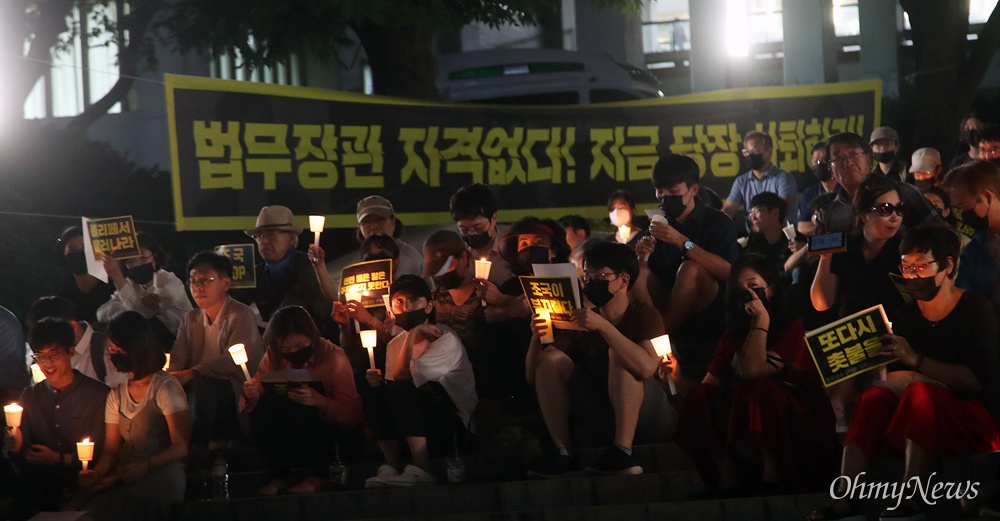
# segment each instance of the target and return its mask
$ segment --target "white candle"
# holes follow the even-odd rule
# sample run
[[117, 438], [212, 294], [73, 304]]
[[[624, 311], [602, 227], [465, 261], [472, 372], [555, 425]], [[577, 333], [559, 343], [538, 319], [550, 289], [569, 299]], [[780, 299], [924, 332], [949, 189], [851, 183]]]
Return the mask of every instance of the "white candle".
[[[665, 334], [650, 340], [658, 357], [665, 357], [669, 360], [672, 353], [672, 349], [669, 337], [669, 335]], [[678, 394], [671, 374], [668, 378], [668, 382], [671, 393], [672, 396]]]
[[16, 403], [11, 403], [3, 407], [7, 426], [16, 428], [20, 428], [23, 408]]
[[[492, 262], [488, 260], [485, 257], [475, 261], [475, 277], [478, 279], [488, 279], [491, 270]], [[487, 305], [485, 299], [480, 302], [484, 307]]]
[[309, 215], [309, 225], [310, 229], [314, 234], [314, 244], [318, 245], [320, 241], [320, 235], [324, 228], [325, 224], [325, 216], [321, 215]]
[[374, 355], [373, 350], [377, 342], [377, 331], [373, 330], [364, 330], [360, 332], [361, 340], [363, 347], [367, 350], [369, 357], [371, 369], [375, 369]]
[[551, 312], [546, 309], [536, 309], [536, 314], [539, 315], [539, 318], [545, 321], [546, 332], [540, 337], [541, 344], [549, 344], [554, 342], [554, 334], [551, 319]]
[[618, 227], [618, 242], [623, 243], [627, 243], [630, 235], [631, 231], [628, 225], [622, 225]]
[[32, 376], [34, 383], [39, 383], [46, 379], [46, 377], [38, 364], [32, 364], [31, 367]]
[[234, 362], [241, 367], [245, 376], [248, 382], [251, 378], [246, 365], [248, 362], [248, 356], [245, 349], [245, 345], [241, 343], [230, 346], [228, 350]]
[[88, 470], [88, 462], [93, 459], [94, 447], [94, 443], [90, 441], [89, 437], [83, 439], [81, 442], [77, 442], [78, 457], [82, 463], [83, 470]]
[[[349, 292], [345, 294], [346, 304], [352, 301], [356, 301], [360, 303], [363, 297], [363, 294], [359, 292]], [[356, 318], [354, 321], [355, 330], [360, 332], [360, 327], [359, 323]]]

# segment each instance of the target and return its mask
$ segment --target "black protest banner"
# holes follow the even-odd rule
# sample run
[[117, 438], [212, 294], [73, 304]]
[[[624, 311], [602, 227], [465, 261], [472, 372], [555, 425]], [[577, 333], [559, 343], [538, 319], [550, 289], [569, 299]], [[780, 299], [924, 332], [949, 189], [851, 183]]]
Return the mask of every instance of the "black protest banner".
[[254, 244], [236, 244], [232, 245], [220, 245], [215, 248], [215, 252], [230, 259], [233, 265], [233, 269], [231, 274], [232, 282], [231, 288], [235, 289], [252, 288], [256, 288], [256, 276], [255, 265]]
[[89, 236], [95, 256], [98, 257], [99, 252], [110, 256], [117, 260], [122, 260], [141, 256], [132, 215], [116, 217], [86, 220]]
[[476, 182], [488, 183], [498, 195], [501, 220], [512, 221], [527, 215], [556, 218], [572, 212], [591, 217], [606, 216], [607, 195], [620, 188], [639, 195], [642, 207], [652, 207], [651, 171], [659, 156], [668, 152], [692, 156], [702, 169], [704, 183], [725, 197], [734, 177], [744, 170], [740, 165], [742, 135], [756, 128], [774, 137], [773, 163], [808, 180], [812, 145], [841, 130], [867, 135], [879, 124], [881, 87], [879, 80], [814, 86], [739, 89], [642, 101], [575, 106], [497, 106], [422, 102], [306, 88], [169, 75], [165, 76], [175, 208], [178, 230], [251, 228], [262, 205], [282, 204], [291, 208], [302, 226], [307, 226], [306, 215], [326, 215], [328, 226], [357, 227], [355, 208], [360, 198], [378, 193], [392, 201], [399, 218], [409, 224], [451, 224], [447, 201], [457, 188]]
[[828, 387], [867, 371], [886, 365], [893, 360], [880, 356], [883, 347], [878, 337], [890, 333], [890, 327], [882, 305], [877, 305], [807, 333], [805, 337], [807, 345], [824, 383]]
[[353, 264], [343, 268], [340, 283], [340, 294], [348, 300], [358, 300], [366, 308], [385, 306], [383, 295], [389, 295], [389, 289], [393, 279], [392, 272], [392, 262], [389, 258]]

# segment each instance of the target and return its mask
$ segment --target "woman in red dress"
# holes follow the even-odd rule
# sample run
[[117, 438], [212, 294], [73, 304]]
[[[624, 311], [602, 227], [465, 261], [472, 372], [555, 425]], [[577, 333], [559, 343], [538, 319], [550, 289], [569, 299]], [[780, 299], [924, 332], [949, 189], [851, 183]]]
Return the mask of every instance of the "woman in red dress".
[[[778, 266], [760, 255], [747, 255], [734, 262], [728, 282], [726, 298], [729, 324], [717, 347], [705, 378], [689, 392], [679, 415], [675, 441], [691, 457], [708, 489], [697, 495], [708, 498], [740, 495], [756, 487], [756, 493], [765, 494], [786, 491], [813, 491], [825, 489], [836, 475], [836, 462], [839, 457], [834, 415], [804, 341], [804, 329], [801, 321], [791, 319], [787, 310]], [[747, 465], [737, 454], [744, 455], [743, 447], [751, 448], [759, 465]]]

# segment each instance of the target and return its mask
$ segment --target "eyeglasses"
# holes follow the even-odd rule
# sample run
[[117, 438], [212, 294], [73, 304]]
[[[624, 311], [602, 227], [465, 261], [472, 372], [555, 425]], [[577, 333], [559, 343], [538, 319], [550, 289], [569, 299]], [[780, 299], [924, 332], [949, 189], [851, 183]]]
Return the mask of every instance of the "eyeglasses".
[[867, 154], [863, 152], [851, 152], [851, 153], [838, 157], [829, 160], [828, 163], [831, 165], [844, 167], [849, 162], [857, 163], [858, 159], [862, 157], [867, 156]]
[[[611, 281], [615, 280], [621, 276], [613, 272], [608, 273], [592, 274], [584, 273], [581, 277], [580, 275], [580, 280], [585, 284], [595, 281], [602, 280]], [[613, 278], [606, 278], [610, 276]]]
[[902, 275], [906, 275], [908, 273], [914, 274], [921, 278], [931, 275], [929, 268], [932, 265], [937, 263], [936, 259], [926, 263], [920, 264], [909, 265], [901, 263], [899, 267]]
[[268, 230], [261, 232], [257, 232], [251, 235], [252, 239], [259, 242], [263, 240], [272, 241], [281, 235], [287, 233], [291, 235], [290, 232], [283, 231], [277, 230]]
[[214, 281], [219, 279], [216, 277], [207, 277], [203, 278], [193, 278], [188, 281], [188, 287], [201, 287], [205, 286]]
[[904, 203], [901, 202], [893, 206], [891, 203], [884, 203], [881, 205], [869, 208], [868, 212], [877, 214], [883, 217], [889, 217], [894, 212], [901, 217], [903, 216]]
[[58, 353], [54, 353], [50, 354], [33, 354], [31, 357], [34, 363], [46, 363], [58, 361], [63, 355]]

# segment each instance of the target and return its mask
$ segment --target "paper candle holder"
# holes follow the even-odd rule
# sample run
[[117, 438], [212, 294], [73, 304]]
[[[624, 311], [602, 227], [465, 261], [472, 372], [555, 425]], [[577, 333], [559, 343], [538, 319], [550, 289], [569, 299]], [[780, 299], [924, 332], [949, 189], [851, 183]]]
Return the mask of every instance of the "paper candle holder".
[[37, 384], [41, 382], [46, 379], [44, 372], [40, 368], [39, 364], [31, 364], [31, 370], [33, 382]]
[[3, 407], [6, 422], [8, 427], [20, 428], [23, 409], [18, 403], [11, 403]]
[[235, 364], [240, 366], [243, 371], [248, 382], [251, 378], [246, 365], [248, 362], [248, 356], [245, 349], [245, 345], [241, 343], [230, 346], [228, 350]]
[[94, 443], [90, 441], [89, 437], [84, 439], [80, 442], [77, 442], [78, 459], [82, 462], [83, 471], [88, 469], [88, 462], [93, 460], [94, 448]]
[[[658, 357], [662, 357], [666, 356], [669, 359], [672, 354], [672, 349], [669, 337], [669, 335], [665, 334], [650, 340]], [[676, 395], [677, 393], [676, 387], [672, 376], [667, 376], [667, 379], [671, 395]]]

